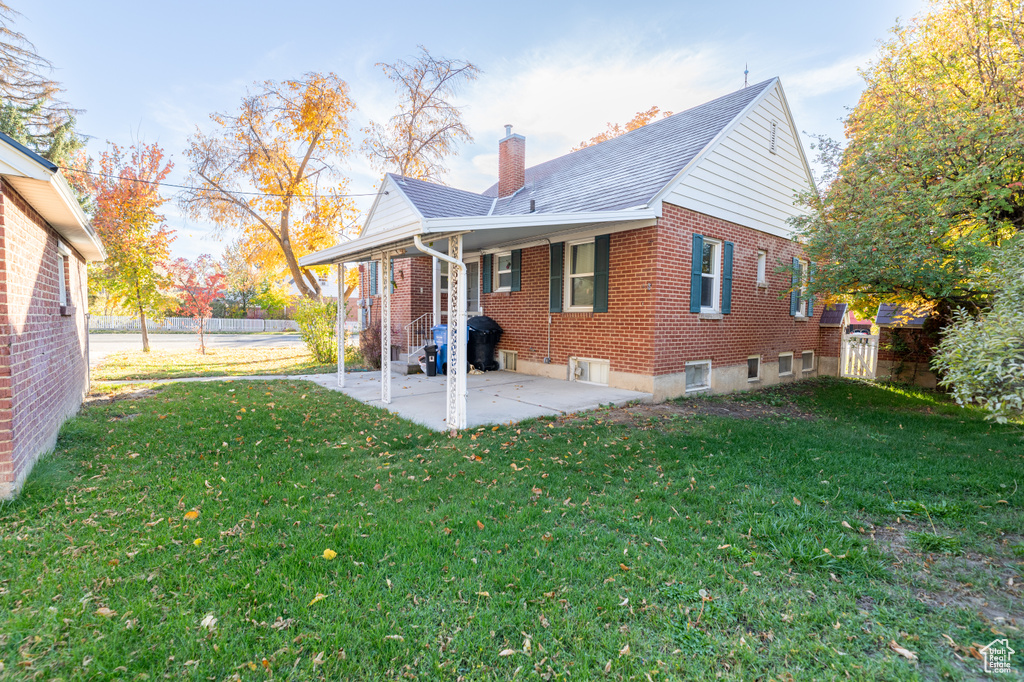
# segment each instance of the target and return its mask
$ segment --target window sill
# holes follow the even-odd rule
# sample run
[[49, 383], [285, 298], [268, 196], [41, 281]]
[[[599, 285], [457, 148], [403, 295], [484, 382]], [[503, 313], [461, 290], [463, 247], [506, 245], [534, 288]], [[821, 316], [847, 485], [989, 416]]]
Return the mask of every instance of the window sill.
[[769, 285], [768, 284], [767, 282], [758, 282], [757, 281], [756, 286], [761, 289], [767, 289]]
[[794, 316], [794, 320], [802, 322], [807, 322], [813, 319], [804, 315], [799, 315], [799, 314]]
[[705, 387], [691, 388], [687, 388], [685, 391], [685, 395], [688, 395], [702, 393], [710, 391], [711, 386], [703, 386]]
[[508, 293], [512, 292], [510, 287], [505, 287], [507, 288], [503, 288], [491, 289], [493, 290], [489, 293]]
[[748, 383], [760, 383], [762, 379], [758, 378], [748, 378]]
[[703, 320], [720, 320], [724, 319], [724, 315], [719, 312], [700, 312], [698, 318], [698, 319]]
[[593, 313], [593, 307], [571, 307], [569, 308], [565, 308], [562, 312], [569, 313], [581, 313], [588, 314]]
[[76, 308], [74, 306], [70, 306], [60, 305], [60, 315], [63, 317], [74, 317]]

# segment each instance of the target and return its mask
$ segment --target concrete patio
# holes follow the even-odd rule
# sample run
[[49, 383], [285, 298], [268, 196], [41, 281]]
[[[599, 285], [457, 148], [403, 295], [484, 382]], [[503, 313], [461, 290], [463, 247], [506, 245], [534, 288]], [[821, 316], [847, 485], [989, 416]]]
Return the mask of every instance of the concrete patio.
[[[503, 371], [467, 375], [468, 399], [467, 428], [513, 422], [544, 416], [558, 416], [597, 408], [604, 405], [621, 405], [636, 401], [649, 402], [654, 398], [651, 394], [590, 384], [578, 383]], [[428, 377], [424, 375], [392, 375], [392, 401], [390, 405], [381, 404], [381, 372], [354, 372], [346, 375], [346, 387], [338, 389], [335, 375], [319, 375], [302, 377], [376, 407], [385, 408], [407, 419], [437, 431], [445, 431], [445, 402], [446, 376]]]

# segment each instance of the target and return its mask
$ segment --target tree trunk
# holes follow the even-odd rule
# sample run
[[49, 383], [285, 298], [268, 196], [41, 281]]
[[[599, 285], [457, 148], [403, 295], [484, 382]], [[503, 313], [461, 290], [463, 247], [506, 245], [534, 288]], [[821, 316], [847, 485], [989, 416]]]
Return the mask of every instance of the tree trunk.
[[290, 209], [287, 205], [281, 212], [280, 227], [280, 244], [285, 257], [288, 268], [293, 280], [301, 295], [312, 300], [319, 300], [321, 293], [318, 285], [315, 281], [308, 283], [294, 255], [290, 242], [289, 230], [290, 224]]
[[150, 352], [150, 347], [149, 342], [146, 316], [143, 308], [140, 305], [139, 310], [139, 315], [141, 331], [142, 335], [143, 351], [147, 353]]
[[201, 354], [205, 355], [206, 353], [204, 334], [205, 318], [200, 318], [199, 326], [200, 348]]

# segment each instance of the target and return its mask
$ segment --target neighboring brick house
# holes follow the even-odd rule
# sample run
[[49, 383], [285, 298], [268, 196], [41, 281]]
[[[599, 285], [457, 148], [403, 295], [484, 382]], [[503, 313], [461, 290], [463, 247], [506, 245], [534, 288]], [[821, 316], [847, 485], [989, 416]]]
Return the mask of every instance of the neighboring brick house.
[[0, 133], [0, 500], [15, 496], [36, 460], [53, 447], [62, 421], [77, 412], [88, 389], [87, 282], [86, 262], [104, 259], [103, 248], [58, 167]]
[[373, 320], [386, 306], [379, 279], [390, 277], [394, 289], [389, 293], [392, 329], [399, 330], [422, 316], [437, 318], [444, 303], [436, 263], [452, 256], [454, 301], [448, 301], [449, 315], [482, 313], [496, 320], [504, 330], [498, 349], [502, 366], [515, 371], [644, 391], [658, 400], [689, 393], [733, 391], [837, 371], [839, 348], [835, 329], [819, 329], [820, 306], [799, 294], [801, 282], [814, 274], [787, 221], [800, 213], [793, 195], [812, 186], [812, 177], [779, 80], [773, 78], [607, 141], [527, 169], [524, 138], [508, 130], [499, 144], [499, 180], [491, 189], [476, 193], [388, 174], [358, 239], [303, 258], [302, 265], [361, 263]]

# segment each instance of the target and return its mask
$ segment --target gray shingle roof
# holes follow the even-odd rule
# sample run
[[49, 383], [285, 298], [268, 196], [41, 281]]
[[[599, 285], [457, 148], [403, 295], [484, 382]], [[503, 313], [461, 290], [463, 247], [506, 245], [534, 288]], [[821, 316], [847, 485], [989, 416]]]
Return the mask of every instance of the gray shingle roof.
[[[530, 213], [530, 201], [534, 199], [537, 213], [557, 213], [622, 210], [646, 204], [661, 190], [755, 99], [773, 83], [772, 79], [737, 91], [609, 140], [526, 169], [524, 188], [513, 196], [500, 199], [494, 205], [493, 215], [523, 215]], [[425, 218], [480, 216], [488, 214], [497, 195], [497, 184], [478, 194], [412, 179], [393, 176], [407, 184], [401, 186]]]
[[461, 217], [487, 215], [493, 203], [492, 198], [467, 191], [392, 174], [388, 174], [399, 186], [425, 218], [448, 217]]
[[924, 322], [929, 318], [930, 314], [926, 312], [912, 311], [902, 306], [884, 303], [879, 306], [875, 319], [875, 324], [879, 326], [894, 327], [919, 328], [923, 327]]
[[842, 326], [848, 307], [846, 303], [840, 303], [838, 304], [830, 304], [826, 306], [820, 318], [819, 323], [820, 326]]

